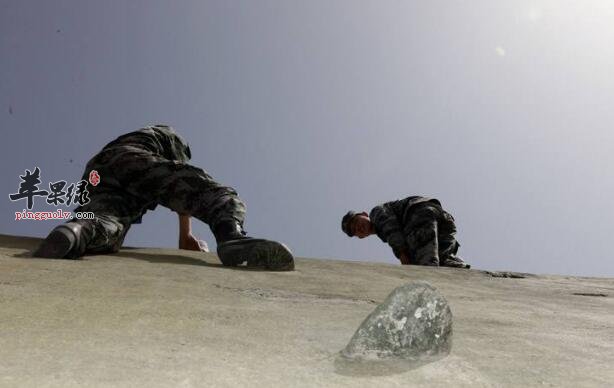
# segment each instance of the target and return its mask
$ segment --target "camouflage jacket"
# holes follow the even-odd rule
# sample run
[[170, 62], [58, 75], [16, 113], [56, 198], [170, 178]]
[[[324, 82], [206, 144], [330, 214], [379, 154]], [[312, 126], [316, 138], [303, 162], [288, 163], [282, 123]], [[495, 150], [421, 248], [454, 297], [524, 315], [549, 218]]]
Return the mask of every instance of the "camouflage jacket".
[[392, 249], [395, 256], [399, 258], [402, 251], [406, 248], [405, 235], [403, 231], [405, 224], [408, 222], [412, 207], [418, 203], [429, 202], [433, 202], [439, 206], [441, 204], [437, 199], [419, 196], [411, 196], [404, 199], [384, 203], [373, 208], [369, 215], [371, 221], [374, 226], [375, 232], [382, 241], [388, 243]]
[[[107, 165], [110, 159], [124, 152], [134, 152], [134, 149], [140, 149], [159, 157], [178, 162], [185, 163], [189, 161], [191, 157], [191, 152], [189, 146], [182, 137], [177, 134], [172, 127], [164, 125], [155, 125], [145, 127], [140, 129], [120, 136], [103, 147], [103, 149], [89, 161], [83, 176], [84, 181], [88, 179], [89, 170], [97, 169], [101, 172], [106, 169], [115, 167], [111, 165]], [[121, 191], [123, 187], [117, 182], [111, 182], [107, 177], [96, 189], [101, 195], [107, 190], [116, 191]], [[140, 199], [123, 192], [126, 201], [130, 201], [137, 206], [137, 203], [143, 207], [143, 214], [148, 210], [153, 210], [157, 207], [157, 203], [139, 203]], [[133, 222], [136, 223], [141, 223], [141, 216]]]
[[176, 160], [184, 163], [190, 160], [191, 156], [191, 152], [189, 146], [182, 137], [177, 134], [172, 127], [164, 125], [155, 125], [142, 128], [138, 130], [120, 136], [105, 146], [104, 149], [119, 148], [117, 147], [131, 146], [143, 149], [170, 160]]

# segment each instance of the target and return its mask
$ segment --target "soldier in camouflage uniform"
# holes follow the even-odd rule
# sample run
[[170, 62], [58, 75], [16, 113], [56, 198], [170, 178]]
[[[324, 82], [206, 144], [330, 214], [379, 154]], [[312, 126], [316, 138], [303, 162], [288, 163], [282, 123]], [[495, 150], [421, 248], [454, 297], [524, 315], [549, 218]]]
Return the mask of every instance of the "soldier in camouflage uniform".
[[437, 199], [418, 196], [413, 196], [400, 200], [387, 202], [373, 208], [370, 213], [349, 211], [342, 219], [342, 230], [350, 237], [356, 236], [362, 239], [375, 233], [384, 242], [388, 243], [392, 249], [394, 254], [404, 265], [408, 264], [470, 268], [464, 261], [456, 255], [460, 244], [455, 240], [456, 228], [453, 216], [441, 208], [441, 203]]
[[158, 125], [144, 128], [121, 136], [108, 144], [88, 162], [83, 177], [86, 181], [91, 171], [95, 169], [100, 177], [100, 184], [90, 187], [90, 202], [75, 209], [76, 212], [92, 212], [96, 215], [94, 220], [74, 219], [54, 229], [33, 254], [38, 257], [47, 257], [77, 259], [87, 253], [104, 253], [115, 252], [121, 247], [127, 232], [132, 224], [139, 223], [147, 210], [152, 210], [159, 204], [179, 213], [180, 235], [180, 249], [207, 250], [191, 233], [190, 217], [194, 217], [210, 226], [218, 244], [217, 251], [223, 265], [235, 266], [247, 261], [248, 266], [277, 270], [291, 270], [295, 267], [292, 255], [286, 246], [274, 241], [248, 237], [243, 229], [246, 208], [234, 189], [218, 183], [202, 169], [188, 164], [191, 154], [189, 146], [170, 126]]

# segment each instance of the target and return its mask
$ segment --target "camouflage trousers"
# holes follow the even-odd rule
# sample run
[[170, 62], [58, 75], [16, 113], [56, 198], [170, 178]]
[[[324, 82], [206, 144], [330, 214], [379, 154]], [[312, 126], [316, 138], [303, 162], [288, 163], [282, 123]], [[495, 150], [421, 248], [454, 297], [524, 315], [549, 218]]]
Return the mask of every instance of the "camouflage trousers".
[[132, 223], [139, 223], [143, 214], [160, 204], [180, 214], [188, 214], [213, 227], [220, 222], [234, 221], [242, 226], [245, 215], [245, 206], [234, 189], [221, 185], [202, 169], [188, 164], [163, 158], [148, 151], [136, 147], [124, 146], [104, 149], [89, 161], [84, 172], [83, 179], [87, 179], [91, 170], [96, 170], [100, 176], [100, 183], [96, 186], [90, 186], [90, 202], [74, 210], [78, 212], [93, 212], [96, 218], [92, 220], [70, 220], [82, 225], [82, 237], [85, 243], [85, 253], [101, 253], [116, 252], [121, 246]]
[[443, 210], [439, 205], [428, 202], [415, 205], [410, 214], [404, 228], [404, 232], [411, 260], [411, 264], [426, 265], [443, 265], [447, 260], [455, 257], [460, 245], [456, 240], [455, 236], [457, 231], [452, 215]]

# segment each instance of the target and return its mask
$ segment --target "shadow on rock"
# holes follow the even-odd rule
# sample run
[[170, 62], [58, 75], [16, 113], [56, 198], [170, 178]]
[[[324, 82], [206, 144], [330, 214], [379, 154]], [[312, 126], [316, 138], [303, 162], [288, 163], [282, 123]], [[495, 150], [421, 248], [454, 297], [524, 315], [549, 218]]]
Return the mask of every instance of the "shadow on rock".
[[265, 271], [260, 268], [250, 268], [244, 265], [236, 266], [237, 267], [225, 266], [220, 263], [210, 263], [203, 260], [187, 256], [183, 256], [171, 254], [157, 254], [134, 252], [122, 252], [112, 253], [113, 256], [126, 258], [146, 261], [152, 263], [164, 263], [173, 264], [190, 265], [210, 267], [217, 268], [221, 268], [229, 270], [250, 271]]
[[340, 354], [334, 361], [335, 373], [345, 376], [354, 377], [367, 377], [386, 376], [404, 373], [445, 358], [448, 354], [447, 353], [436, 356], [428, 356], [421, 358], [395, 359], [380, 359], [372, 360], [360, 359], [356, 360], [347, 358]]
[[24, 251], [24, 252], [8, 255], [15, 258], [21, 258], [36, 259], [40, 259], [38, 258], [33, 256], [33, 251]]
[[112, 253], [113, 256], [131, 259], [146, 261], [152, 263], [165, 263], [172, 264], [193, 265], [197, 266], [220, 267], [224, 266], [220, 263], [209, 263], [205, 261], [187, 256], [176, 255], [172, 254], [157, 254], [134, 252], [122, 252]]
[[[78, 259], [54, 258], [49, 258], [33, 257], [33, 251], [30, 250], [8, 255], [11, 257], [36, 260], [42, 260], [81, 261], [86, 261], [97, 256], [103, 256], [107, 255], [130, 259], [146, 261], [150, 263], [161, 263], [185, 265], [191, 265], [204, 267], [221, 268], [232, 270], [256, 272], [267, 272], [266, 269], [255, 267], [248, 267], [245, 265], [233, 266], [225, 266], [220, 263], [212, 263], [199, 259], [187, 256], [172, 254], [159, 254], [135, 252], [138, 248], [127, 247], [127, 248], [122, 247], [121, 252], [109, 253], [94, 253], [88, 254]], [[129, 252], [123, 252], [127, 250]]]
[[16, 236], [4, 235], [0, 234], [0, 244], [2, 247], [14, 249], [35, 249], [33, 248], [39, 245], [42, 240], [41, 238], [27, 237]]

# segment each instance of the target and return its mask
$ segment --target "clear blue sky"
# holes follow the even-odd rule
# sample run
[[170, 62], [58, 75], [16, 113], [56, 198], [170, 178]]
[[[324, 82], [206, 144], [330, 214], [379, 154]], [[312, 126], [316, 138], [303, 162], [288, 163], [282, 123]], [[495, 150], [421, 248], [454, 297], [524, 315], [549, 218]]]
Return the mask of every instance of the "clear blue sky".
[[[14, 221], [14, 212], [25, 208], [25, 201], [10, 202], [7, 195], [17, 191], [23, 170], [40, 166], [43, 184], [57, 180], [78, 181], [86, 161], [106, 143], [122, 133], [153, 123], [166, 123], [175, 127], [191, 144], [194, 164], [202, 167], [218, 180], [236, 188], [248, 205], [247, 230], [252, 234], [286, 241], [298, 256], [396, 262], [389, 248], [374, 237], [365, 240], [349, 239], [340, 231], [340, 217], [349, 209], [369, 209], [378, 203], [414, 194], [436, 196], [457, 219], [462, 256], [477, 268], [580, 275], [614, 276], [611, 245], [614, 222], [613, 122], [614, 80], [614, 3], [607, 1], [214, 1], [0, 1], [0, 125], [2, 132], [0, 172], [6, 199], [0, 202], [0, 233], [44, 236], [57, 221]], [[175, 247], [177, 243], [177, 222], [175, 214], [161, 207], [131, 229], [127, 245]], [[207, 225], [195, 223], [195, 231], [214, 247]], [[39, 197], [34, 210], [49, 209]]]

